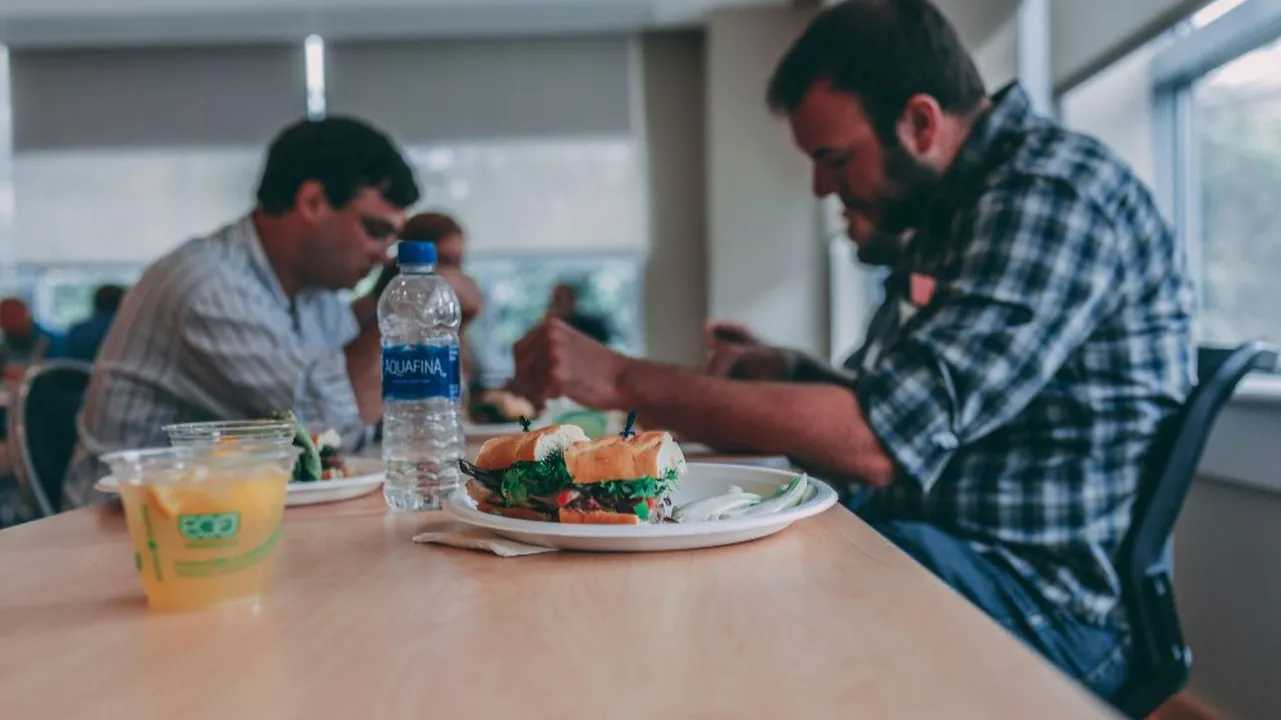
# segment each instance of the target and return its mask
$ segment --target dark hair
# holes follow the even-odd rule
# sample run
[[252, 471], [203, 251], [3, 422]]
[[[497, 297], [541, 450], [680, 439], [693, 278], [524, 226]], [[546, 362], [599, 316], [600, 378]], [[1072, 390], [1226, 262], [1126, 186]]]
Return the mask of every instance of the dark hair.
[[257, 194], [258, 206], [268, 214], [279, 215], [293, 207], [298, 189], [305, 181], [314, 180], [323, 184], [329, 204], [336, 208], [344, 207], [363, 187], [374, 187], [391, 204], [403, 209], [419, 199], [419, 191], [410, 168], [400, 153], [386, 135], [359, 120], [342, 117], [329, 117], [321, 120], [302, 120], [284, 129], [271, 143]]
[[411, 241], [422, 241], [436, 243], [442, 239], [451, 235], [464, 235], [463, 229], [453, 218], [443, 213], [428, 212], [418, 214], [406, 221], [400, 232], [400, 239]]
[[93, 295], [93, 308], [96, 313], [114, 313], [118, 308], [122, 300], [125, 293], [125, 288], [118, 285], [104, 285], [97, 288]]
[[809, 89], [820, 80], [828, 80], [834, 89], [856, 95], [864, 105], [882, 142], [893, 142], [895, 126], [909, 98], [917, 93], [931, 95], [947, 113], [966, 114], [977, 108], [987, 94], [975, 64], [948, 21], [929, 0], [847, 0], [820, 13], [783, 57], [770, 80], [766, 102], [774, 112], [790, 113], [800, 105]]

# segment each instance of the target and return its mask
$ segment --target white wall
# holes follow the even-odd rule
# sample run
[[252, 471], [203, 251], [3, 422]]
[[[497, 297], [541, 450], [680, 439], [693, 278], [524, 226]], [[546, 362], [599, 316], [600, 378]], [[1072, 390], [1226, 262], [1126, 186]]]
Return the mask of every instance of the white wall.
[[706, 111], [705, 37], [701, 31], [650, 33], [642, 37], [645, 130], [649, 178], [649, 255], [645, 278], [646, 344], [650, 358], [687, 365], [698, 365], [703, 359], [702, 324], [707, 312], [707, 241], [705, 117]]
[[962, 42], [971, 52], [982, 77], [990, 90], [995, 90], [1014, 79], [1018, 69], [1018, 14], [1019, 0], [935, 0], [936, 5], [954, 26]]
[[707, 25], [708, 155], [709, 313], [714, 317], [746, 322], [772, 341], [826, 355], [828, 344], [826, 268], [826, 249], [820, 238], [818, 205], [810, 193], [808, 160], [792, 144], [784, 121], [770, 114], [764, 101], [768, 79], [778, 59], [811, 18], [810, 12], [786, 7], [715, 12]]
[[1100, 73], [1087, 80], [1060, 98], [1061, 117], [1067, 127], [1099, 138], [1121, 156], [1150, 188], [1156, 188], [1156, 171], [1150, 70], [1151, 60], [1158, 50], [1157, 43], [1148, 43]]
[[987, 38], [980, 43], [971, 47], [973, 57], [988, 90], [993, 92], [1016, 79], [1018, 73], [1019, 31], [1017, 14], [1012, 13], [1002, 21]]
[[1281, 704], [1281, 688], [1277, 682], [1281, 666], [1281, 521], [1281, 494], [1202, 477], [1194, 485], [1179, 521], [1175, 539], [1175, 589], [1181, 619], [1195, 661], [1188, 691], [1210, 706], [1232, 718], [1276, 718]]
[[13, 232], [14, 214], [13, 157], [12, 148], [12, 115], [10, 85], [9, 56], [7, 49], [0, 45], [0, 269], [13, 262], [15, 249]]

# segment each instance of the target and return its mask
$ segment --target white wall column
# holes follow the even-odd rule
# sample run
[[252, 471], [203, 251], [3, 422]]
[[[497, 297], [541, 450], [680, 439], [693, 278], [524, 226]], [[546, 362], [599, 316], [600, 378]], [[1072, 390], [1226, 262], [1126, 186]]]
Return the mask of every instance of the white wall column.
[[1052, 36], [1050, 24], [1050, 0], [1021, 0], [1017, 13], [1017, 50], [1019, 82], [1028, 94], [1034, 109], [1043, 114], [1054, 115], [1052, 65]]
[[636, 84], [642, 95], [642, 120], [636, 124], [643, 128], [648, 169], [649, 251], [645, 277], [645, 330], [647, 355], [654, 359], [688, 365], [700, 365], [704, 359], [702, 328], [707, 309], [707, 283], [706, 142], [704, 133], [706, 125], [705, 37], [701, 31], [647, 33], [640, 37], [643, 80]]
[[813, 10], [787, 7], [724, 10], [712, 13], [707, 26], [707, 65], [708, 309], [712, 317], [746, 322], [770, 341], [825, 355], [828, 350], [827, 250], [820, 237], [819, 213], [810, 189], [808, 160], [794, 148], [785, 121], [772, 115], [764, 103], [767, 84], [776, 63], [812, 17]]
[[0, 43], [0, 276], [12, 272], [15, 256], [13, 233], [15, 208], [13, 161], [13, 120], [8, 48]]

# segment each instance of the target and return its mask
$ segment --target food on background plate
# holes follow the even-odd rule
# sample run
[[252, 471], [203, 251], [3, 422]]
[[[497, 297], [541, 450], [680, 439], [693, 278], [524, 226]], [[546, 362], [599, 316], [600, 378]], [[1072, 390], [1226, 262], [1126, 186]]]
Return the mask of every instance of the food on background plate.
[[310, 435], [319, 456], [321, 467], [320, 480], [343, 479], [349, 474], [341, 452], [342, 439], [335, 429], [331, 428], [322, 433]]
[[583, 524], [631, 524], [663, 522], [671, 512], [670, 496], [686, 466], [683, 454], [668, 432], [654, 431], [628, 437], [611, 436], [592, 441], [576, 425], [553, 425], [540, 430], [495, 438], [482, 445], [474, 464], [459, 462], [464, 472], [471, 477], [466, 490], [483, 512], [524, 519]]
[[523, 417], [534, 418], [537, 410], [527, 399], [505, 390], [491, 389], [479, 393], [474, 396], [469, 408], [469, 414], [472, 421], [478, 423], [503, 423], [514, 422]]
[[605, 412], [586, 409], [579, 409], [566, 412], [556, 417], [553, 422], [560, 424], [570, 424], [578, 426], [589, 439], [598, 439], [610, 434], [608, 428], [609, 420]]
[[332, 428], [320, 433], [311, 433], [303, 423], [298, 420], [292, 411], [283, 411], [273, 414], [274, 418], [293, 422], [295, 426], [294, 445], [300, 448], [302, 452], [294, 466], [292, 482], [312, 482], [322, 480], [343, 479], [346, 475], [346, 467], [341, 451], [341, 436]]

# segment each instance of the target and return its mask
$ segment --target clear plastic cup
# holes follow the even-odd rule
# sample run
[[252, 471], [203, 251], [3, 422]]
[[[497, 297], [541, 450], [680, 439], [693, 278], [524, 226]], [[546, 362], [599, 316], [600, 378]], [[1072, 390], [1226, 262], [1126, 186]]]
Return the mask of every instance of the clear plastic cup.
[[198, 422], [166, 425], [162, 428], [168, 436], [171, 444], [175, 446], [193, 446], [210, 445], [234, 441], [243, 442], [289, 445], [293, 442], [296, 430], [294, 423], [288, 421], [270, 420], [236, 420], [232, 421]]
[[119, 451], [103, 456], [119, 484], [136, 565], [150, 607], [159, 610], [184, 610], [204, 607], [235, 599], [258, 597], [267, 589], [276, 549], [280, 539], [286, 489], [299, 449], [292, 446], [257, 444], [221, 445]]

